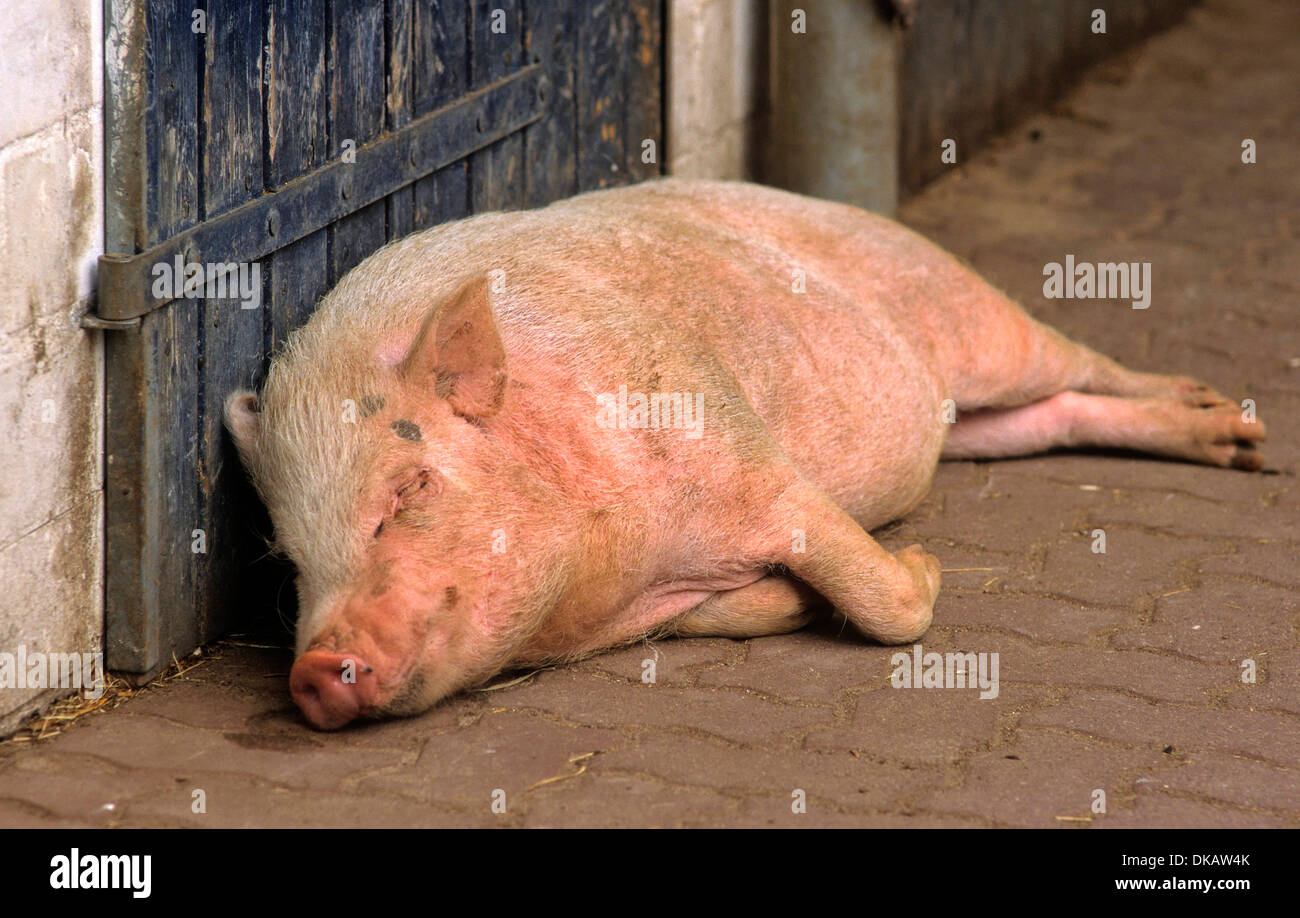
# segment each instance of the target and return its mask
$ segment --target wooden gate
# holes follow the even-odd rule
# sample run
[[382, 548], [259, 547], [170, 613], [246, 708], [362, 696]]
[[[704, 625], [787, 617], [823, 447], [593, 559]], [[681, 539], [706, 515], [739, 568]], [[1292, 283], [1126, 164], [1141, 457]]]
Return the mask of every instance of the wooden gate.
[[[418, 229], [486, 210], [534, 207], [582, 191], [639, 180], [659, 173], [663, 13], [660, 0], [262, 0], [180, 3], [169, 0], [108, 0], [105, 43], [107, 253], [100, 262], [98, 311], [86, 323], [106, 330], [106, 640], [109, 668], [147, 676], [262, 606], [293, 607], [285, 571], [263, 557], [270, 528], [222, 427], [221, 406], [231, 389], [260, 386], [271, 354], [343, 274], [380, 245]], [[245, 280], [254, 297], [216, 287], [227, 265]]]

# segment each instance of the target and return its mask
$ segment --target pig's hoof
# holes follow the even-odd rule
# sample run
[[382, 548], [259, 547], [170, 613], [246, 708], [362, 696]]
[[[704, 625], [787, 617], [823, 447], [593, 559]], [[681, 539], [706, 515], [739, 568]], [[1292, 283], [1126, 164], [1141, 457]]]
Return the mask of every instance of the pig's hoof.
[[919, 544], [913, 544], [894, 554], [895, 558], [909, 575], [910, 583], [900, 591], [894, 617], [887, 629], [883, 629], [877, 637], [888, 643], [909, 643], [921, 638], [930, 627], [934, 602], [938, 594], [940, 585], [940, 563], [937, 557], [924, 550]]
[[1185, 445], [1189, 458], [1215, 465], [1254, 471], [1264, 467], [1264, 458], [1257, 448], [1258, 442], [1266, 438], [1265, 424], [1247, 415], [1238, 405], [1226, 402], [1218, 405], [1202, 406], [1192, 410], [1193, 416], [1185, 419], [1191, 442]]
[[895, 554], [896, 559], [907, 568], [917, 586], [931, 606], [939, 591], [941, 576], [941, 565], [938, 558], [925, 550], [920, 544], [913, 544]]

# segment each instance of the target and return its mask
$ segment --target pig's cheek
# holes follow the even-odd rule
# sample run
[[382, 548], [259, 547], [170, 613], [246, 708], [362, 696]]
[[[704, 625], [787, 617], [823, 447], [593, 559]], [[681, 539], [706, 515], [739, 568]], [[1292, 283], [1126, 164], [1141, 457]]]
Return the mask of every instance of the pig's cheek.
[[440, 672], [444, 677], [459, 680], [479, 663], [478, 656], [483, 650], [483, 636], [475, 631], [473, 624], [474, 619], [466, 606], [452, 610], [442, 609], [429, 618], [422, 656], [422, 661], [427, 668]]
[[437, 613], [427, 617], [419, 639], [422, 646], [418, 649], [419, 662], [427, 667], [434, 668], [447, 664], [451, 655], [448, 649], [453, 645], [452, 623], [446, 620], [444, 616]]
[[381, 680], [391, 690], [401, 692], [404, 684], [420, 671], [437, 683], [447, 676], [446, 670], [459, 670], [464, 666], [463, 651], [472, 644], [471, 636], [464, 633], [465, 618], [461, 607], [468, 605], [459, 589], [450, 585], [436, 592], [419, 588], [401, 589], [396, 584], [417, 583], [428, 577], [428, 571], [409, 568], [390, 572], [382, 592], [370, 598], [366, 612], [366, 628], [358, 628], [375, 647], [375, 656], [386, 665]]

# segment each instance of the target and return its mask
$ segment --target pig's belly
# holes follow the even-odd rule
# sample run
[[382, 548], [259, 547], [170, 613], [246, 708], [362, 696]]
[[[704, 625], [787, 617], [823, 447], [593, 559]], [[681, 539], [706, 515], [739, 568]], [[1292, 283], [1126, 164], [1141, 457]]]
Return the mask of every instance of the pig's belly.
[[724, 345], [728, 362], [748, 400], [782, 448], [808, 479], [816, 483], [865, 528], [874, 528], [905, 515], [926, 496], [946, 434], [941, 404], [947, 393], [928, 356], [896, 328], [888, 315], [873, 313], [871, 309], [824, 303], [812, 297], [784, 317], [787, 321], [766, 322], [756, 314], [752, 328], [765, 328], [770, 337], [768, 350], [779, 349], [782, 358], [781, 371], [773, 375], [769, 365], [756, 364], [750, 349]]

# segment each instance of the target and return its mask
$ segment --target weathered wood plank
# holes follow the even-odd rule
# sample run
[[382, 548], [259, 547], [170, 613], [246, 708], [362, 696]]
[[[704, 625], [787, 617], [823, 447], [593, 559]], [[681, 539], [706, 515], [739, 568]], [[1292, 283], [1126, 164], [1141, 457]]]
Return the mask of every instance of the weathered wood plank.
[[[505, 76], [523, 66], [523, 13], [521, 0], [475, 0], [472, 11], [471, 87], [478, 87]], [[471, 208], [474, 213], [522, 207], [524, 198], [523, 136], [516, 135], [503, 139], [470, 157]]]
[[525, 207], [538, 207], [577, 192], [575, 65], [576, 26], [572, 7], [565, 3], [549, 4], [530, 2], [526, 8], [527, 20], [525, 42], [529, 61], [544, 65], [551, 83], [548, 96], [544, 100], [548, 107], [547, 117], [524, 130], [526, 173]]
[[194, 301], [180, 300], [171, 309], [150, 315], [143, 326], [147, 380], [145, 395], [145, 466], [146, 516], [144, 520], [146, 553], [143, 581], [145, 604], [157, 621], [158, 644], [145, 669], [166, 665], [175, 649], [193, 647], [199, 643], [197, 560], [191, 549], [193, 532], [202, 522], [196, 503], [199, 486], [197, 444], [199, 439], [198, 406], [198, 369], [194, 351], [199, 334], [197, 310]]
[[[107, 577], [108, 665], [128, 671], [147, 673], [166, 663], [174, 646], [194, 646], [198, 622], [191, 612], [196, 600], [193, 556], [188, 551], [189, 534], [197, 519], [198, 467], [193, 451], [177, 447], [198, 441], [196, 364], [194, 360], [195, 312], [193, 301], [182, 301], [180, 309], [153, 316], [111, 352], [139, 370], [125, 372], [141, 386], [134, 393], [110, 386], [107, 444], [111, 467], [116, 456], [138, 453], [140, 478], [130, 485], [116, 481], [110, 470], [109, 532], [134, 529], [133, 537], [110, 551]], [[200, 46], [187, 10], [150, 9], [145, 23], [145, 71], [143, 212], [135, 213], [137, 239], [149, 246], [194, 224], [200, 217], [197, 54]]]
[[[661, 4], [656, 0], [629, 0], [625, 84], [625, 168], [628, 181], [640, 181], [660, 175], [663, 145], [662, 74], [663, 24], [661, 18]], [[647, 140], [653, 144], [648, 150], [645, 144]]]
[[[225, 398], [235, 389], [252, 386], [260, 372], [263, 337], [263, 292], [260, 274], [243, 274], [254, 285], [255, 307], [246, 309], [240, 298], [245, 291], [233, 291], [229, 298], [197, 301], [199, 388], [198, 419], [201, 435], [197, 444], [199, 529], [204, 533], [206, 552], [192, 555], [198, 567], [198, 639], [208, 641], [229, 630], [250, 607], [256, 578], [249, 577], [249, 569], [265, 551], [247, 527], [249, 519], [257, 515], [257, 502], [233, 446], [223, 430], [222, 410]], [[234, 3], [210, 3], [203, 73], [203, 213], [205, 220], [230, 210], [261, 192], [263, 185], [262, 11], [259, 6]], [[222, 252], [203, 253], [206, 261], [226, 261]]]
[[[464, 95], [469, 89], [469, 25], [471, 20], [468, 0], [416, 0], [412, 34], [414, 69], [415, 115], [422, 116]], [[446, 167], [414, 184], [414, 223], [416, 228], [425, 228], [465, 216], [469, 213], [469, 187], [468, 160]]]
[[[386, 127], [390, 131], [403, 127], [412, 120], [414, 111], [414, 75], [415, 60], [413, 47], [414, 7], [413, 0], [386, 0], [385, 19], [387, 97], [386, 101], [387, 121]], [[408, 186], [393, 193], [386, 204], [387, 224], [387, 237], [389, 241], [403, 237], [414, 229], [414, 186]]]
[[149, 105], [146, 111], [148, 144], [146, 165], [147, 211], [143, 216], [149, 246], [199, 221], [198, 152], [198, 88], [196, 60], [200, 38], [191, 31], [189, 11], [162, 8], [149, 10], [147, 56]]
[[324, 163], [327, 155], [327, 90], [325, 45], [327, 0], [267, 0], [267, 54], [265, 83], [267, 132], [267, 186], [271, 190]]
[[204, 133], [202, 154], [203, 170], [203, 219], [219, 215], [260, 194], [263, 186], [262, 137], [263, 104], [262, 99], [262, 16], [259, 7], [229, 1], [210, 2], [206, 36], [200, 36], [203, 57], [201, 126]]
[[[272, 190], [324, 163], [328, 150], [326, 75], [327, 0], [270, 0], [267, 9], [267, 58], [265, 63], [267, 188]], [[328, 288], [326, 231], [321, 231], [275, 253], [268, 261], [266, 274], [270, 288], [269, 320], [265, 326], [264, 353], [271, 353], [281, 344], [289, 332], [304, 322]]]
[[[353, 150], [373, 140], [384, 130], [386, 105], [384, 51], [384, 9], [382, 4], [343, 3], [334, 3], [329, 54], [330, 115], [329, 146], [331, 159], [343, 156], [349, 143]], [[329, 281], [332, 285], [348, 271], [386, 241], [386, 205], [382, 202], [377, 202], [337, 222], [330, 230]]]
[[624, 141], [625, 121], [621, 59], [623, 55], [623, 6], [611, 0], [584, 0], [578, 18], [577, 90], [576, 95], [578, 118], [578, 182], [580, 192], [623, 184]]

